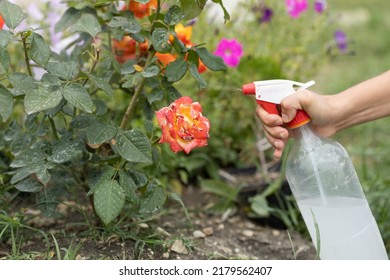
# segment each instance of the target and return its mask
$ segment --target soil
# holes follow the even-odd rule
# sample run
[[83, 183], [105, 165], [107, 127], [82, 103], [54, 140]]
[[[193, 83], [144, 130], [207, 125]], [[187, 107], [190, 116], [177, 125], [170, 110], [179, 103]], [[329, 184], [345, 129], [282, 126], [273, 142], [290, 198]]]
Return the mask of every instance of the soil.
[[[62, 214], [62, 218], [43, 218], [37, 210], [27, 210], [25, 215], [37, 216], [29, 221], [29, 225], [36, 228], [40, 228], [49, 234], [47, 243], [41, 234], [25, 234], [20, 247], [18, 255], [30, 259], [58, 259], [57, 252], [59, 247], [63, 258], [67, 257], [78, 259], [180, 259], [184, 260], [227, 259], [267, 259], [278, 260], [301, 259], [315, 259], [315, 250], [311, 242], [303, 237], [299, 233], [262, 225], [256, 220], [250, 219], [239, 211], [230, 209], [219, 215], [208, 210], [213, 198], [211, 194], [202, 192], [198, 187], [189, 187], [184, 189], [182, 197], [188, 211], [187, 216], [182, 206], [177, 203], [171, 202], [157, 217], [152, 220], [129, 225], [128, 232], [121, 230], [127, 234], [123, 235], [117, 232], [105, 233], [104, 237], [95, 234], [87, 235], [88, 227], [85, 222], [78, 223], [79, 216], [70, 201], [58, 211]], [[7, 259], [12, 258], [12, 241], [0, 245], [0, 259]]]

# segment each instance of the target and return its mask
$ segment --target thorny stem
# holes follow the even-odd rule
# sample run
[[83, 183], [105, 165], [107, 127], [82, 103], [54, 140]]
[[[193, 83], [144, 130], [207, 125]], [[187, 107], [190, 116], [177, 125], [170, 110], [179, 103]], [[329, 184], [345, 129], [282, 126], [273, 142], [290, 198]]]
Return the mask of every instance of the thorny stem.
[[26, 66], [29, 76], [33, 77], [32, 76], [32, 72], [31, 67], [29, 60], [27, 48], [27, 42], [26, 44], [27, 35], [24, 34], [26, 33], [22, 33], [21, 36], [23, 45], [25, 60]]
[[[127, 125], [133, 114], [140, 94], [141, 94], [143, 88], [146, 80], [144, 77], [142, 77], [129, 104], [125, 113], [121, 121], [120, 128], [122, 129], [126, 129]], [[151, 29], [151, 33], [153, 33], [155, 26], [155, 24], [158, 18], [160, 12], [161, 2], [162, 1], [158, 0], [157, 5], [157, 7]], [[149, 65], [153, 58], [156, 52], [154, 49], [149, 52], [145, 65], [145, 68]]]

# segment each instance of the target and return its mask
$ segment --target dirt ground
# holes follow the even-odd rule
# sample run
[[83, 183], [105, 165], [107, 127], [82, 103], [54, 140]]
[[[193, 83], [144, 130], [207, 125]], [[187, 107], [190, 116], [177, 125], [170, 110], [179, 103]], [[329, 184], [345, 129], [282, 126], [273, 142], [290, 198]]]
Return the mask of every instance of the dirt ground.
[[[261, 225], [255, 220], [251, 220], [237, 211], [227, 211], [222, 214], [215, 214], [205, 211], [210, 200], [207, 193], [202, 193], [197, 187], [188, 187], [183, 194], [183, 200], [188, 210], [188, 217], [179, 203], [172, 203], [153, 220], [142, 222], [128, 229], [129, 233], [134, 231], [134, 238], [129, 238], [130, 234], [122, 236], [116, 232], [106, 233], [104, 238], [97, 238], [95, 234], [85, 234], [89, 227], [84, 223], [77, 223], [77, 214], [72, 207], [64, 207], [58, 210], [63, 214], [63, 218], [44, 218], [35, 210], [28, 210], [25, 215], [36, 215], [36, 218], [30, 220], [29, 225], [36, 228], [42, 228], [47, 233], [49, 242], [45, 241], [41, 234], [27, 232], [21, 241], [16, 258], [33, 259], [58, 259], [58, 248], [61, 253], [61, 259], [67, 258], [80, 259], [178, 259], [187, 260], [194, 259], [198, 260], [213, 259], [269, 259], [278, 260], [301, 259], [315, 259], [315, 250], [311, 242], [297, 233]], [[0, 259], [12, 259], [12, 241], [0, 245]], [[127, 231], [122, 229], [122, 234]]]

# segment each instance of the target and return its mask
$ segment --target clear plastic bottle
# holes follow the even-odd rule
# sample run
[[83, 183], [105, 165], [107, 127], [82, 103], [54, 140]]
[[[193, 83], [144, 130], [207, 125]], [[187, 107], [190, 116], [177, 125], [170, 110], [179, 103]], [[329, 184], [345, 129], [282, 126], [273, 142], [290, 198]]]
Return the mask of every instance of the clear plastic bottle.
[[[293, 131], [294, 141], [292, 149], [287, 159], [286, 174], [289, 184], [303, 217], [313, 242], [321, 259], [378, 259], [387, 260], [388, 256], [379, 229], [371, 211], [351, 160], [345, 149], [336, 141], [318, 136], [310, 129], [310, 118], [304, 111], [298, 110], [295, 119], [286, 125]], [[286, 80], [268, 80], [264, 81], [256, 81], [242, 86], [243, 93], [256, 95], [256, 102], [271, 114], [279, 114], [277, 106], [285, 96], [296, 93], [295, 86], [299, 89], [304, 89], [314, 84], [314, 80], [304, 84], [298, 82]]]
[[305, 222], [315, 247], [319, 252], [320, 259], [378, 259], [387, 260], [388, 258], [382, 238], [376, 222], [373, 216], [350, 158], [345, 149], [336, 141], [320, 137], [313, 133], [308, 124], [292, 129], [294, 136], [294, 143], [287, 160], [286, 173], [287, 179]]

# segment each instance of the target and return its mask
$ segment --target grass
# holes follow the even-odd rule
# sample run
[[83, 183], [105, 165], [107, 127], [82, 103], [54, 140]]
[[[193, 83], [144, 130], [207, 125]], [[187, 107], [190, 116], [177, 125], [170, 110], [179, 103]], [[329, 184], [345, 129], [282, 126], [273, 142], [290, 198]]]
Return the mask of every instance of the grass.
[[[388, 12], [390, 5], [388, 1], [375, 0], [371, 1], [359, 0], [348, 0], [342, 1], [328, 0], [328, 8], [336, 15], [335, 19], [338, 20], [337, 27], [345, 31], [349, 39], [349, 47], [353, 54], [351, 55], [339, 56], [331, 60], [329, 64], [323, 68], [316, 78], [317, 84], [315, 90], [322, 93], [330, 94], [339, 92], [355, 84], [377, 75], [389, 69], [390, 61], [390, 38], [388, 34], [390, 23]], [[387, 118], [351, 128], [341, 132], [334, 137], [349, 151], [374, 215], [379, 225], [388, 252], [390, 252], [390, 200], [390, 159], [389, 132], [390, 124]]]

